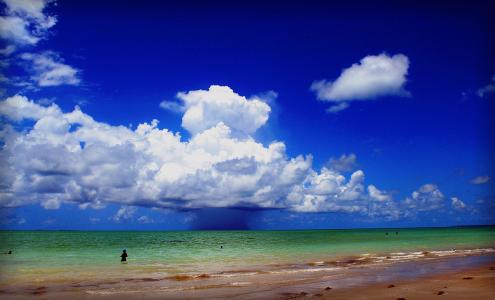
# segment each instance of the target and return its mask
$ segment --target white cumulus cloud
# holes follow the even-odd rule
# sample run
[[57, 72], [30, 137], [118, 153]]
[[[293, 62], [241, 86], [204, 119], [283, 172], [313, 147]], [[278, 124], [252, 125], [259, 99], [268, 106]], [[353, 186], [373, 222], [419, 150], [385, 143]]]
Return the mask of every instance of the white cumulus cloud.
[[198, 90], [185, 93], [180, 93], [176, 96], [184, 102], [185, 112], [182, 119], [182, 126], [194, 135], [215, 126], [222, 122], [231, 129], [233, 133], [250, 134], [254, 133], [257, 129], [265, 124], [269, 117], [270, 109], [269, 105], [264, 102], [260, 98], [256, 97], [249, 99], [236, 93], [230, 87], [213, 85], [207, 90]]
[[60, 208], [61, 203], [60, 199], [55, 198], [52, 198], [44, 200], [41, 202], [41, 206], [48, 210], [54, 210]]
[[26, 72], [13, 78], [0, 74], [0, 80], [9, 84], [17, 88], [21, 87], [30, 88], [34, 88], [33, 82], [39, 87], [43, 87], [65, 85], [77, 85], [81, 82], [79, 76], [80, 71], [65, 63], [61, 57], [56, 53], [52, 51], [47, 51], [36, 53], [34, 47], [39, 41], [49, 37], [49, 31], [57, 22], [57, 18], [47, 12], [47, 8], [56, 2], [51, 0], [2, 0], [5, 4], [4, 9], [0, 18], [0, 36], [5, 42], [6, 46], [0, 50], [0, 54], [4, 56], [9, 56], [15, 52], [30, 46], [33, 53], [22, 53], [14, 56], [3, 63], [4, 67], [22, 67]]
[[0, 16], [0, 35], [3, 39], [10, 40], [16, 43], [23, 44], [35, 44], [39, 41], [38, 37], [34, 36], [29, 32], [27, 28], [30, 25], [26, 21], [18, 17], [6, 16]]
[[179, 103], [165, 100], [161, 102], [159, 106], [163, 109], [166, 110], [176, 113], [179, 113], [184, 111], [185, 107], [184, 107]]
[[350, 101], [372, 99], [383, 96], [392, 95], [403, 96], [409, 93], [403, 88], [407, 80], [407, 76], [409, 65], [409, 60], [407, 56], [400, 54], [390, 56], [386, 54], [370, 55], [365, 57], [358, 63], [352, 65], [351, 67], [344, 69], [338, 78], [332, 81], [324, 79], [313, 82], [310, 88], [316, 95], [319, 100], [338, 103], [327, 110], [330, 112], [338, 112], [348, 107]]
[[369, 185], [367, 189], [368, 189], [368, 192], [371, 199], [382, 202], [388, 201], [392, 200], [392, 196], [387, 193], [378, 189], [377, 187], [373, 185]]
[[435, 210], [443, 207], [445, 203], [445, 198], [443, 194], [439, 189], [437, 185], [433, 184], [425, 184], [411, 194], [411, 196], [406, 198], [405, 203], [406, 207], [413, 212], [421, 212]]
[[[183, 141], [180, 135], [158, 127], [158, 120], [141, 124], [134, 130], [124, 126], [112, 126], [95, 120], [77, 107], [71, 112], [64, 112], [55, 104], [46, 107], [19, 95], [0, 101], [0, 113], [13, 123], [31, 119], [34, 123], [31, 129], [20, 132], [8, 125], [0, 132], [4, 145], [2, 152], [2, 168], [11, 176], [2, 177], [1, 206], [16, 206], [33, 203], [43, 203], [45, 208], [54, 208], [56, 203], [77, 203], [81, 209], [102, 207], [106, 203], [167, 208], [186, 208], [239, 206], [262, 207], [285, 207], [283, 201], [292, 186], [301, 183], [311, 168], [311, 158], [300, 156], [292, 158], [286, 156], [284, 142], [274, 142], [266, 146], [257, 142], [249, 135], [237, 136], [227, 124], [236, 125], [231, 113], [219, 113], [217, 124], [208, 123], [188, 141]], [[257, 117], [251, 116], [244, 121], [247, 129], [260, 125]], [[242, 112], [247, 104], [241, 103], [238, 107]], [[250, 132], [243, 127], [237, 126], [238, 131]], [[215, 88], [210, 88], [212, 94], [216, 94]], [[249, 119], [256, 124], [249, 126]]]
[[451, 200], [451, 204], [454, 209], [458, 210], [462, 210], [466, 208], [466, 204], [461, 200], [457, 197], [452, 197]]
[[351, 154], [344, 154], [342, 155], [338, 158], [330, 158], [330, 159], [327, 164], [329, 168], [338, 172], [348, 172], [353, 170], [356, 169], [357, 165], [357, 156], [353, 153], [349, 153]]
[[358, 204], [362, 199], [364, 191], [364, 173], [360, 170], [353, 173], [348, 181], [344, 176], [336, 172], [323, 167], [320, 173], [313, 171], [307, 177], [302, 185], [294, 186], [288, 197], [288, 199], [295, 208], [296, 211], [309, 212], [323, 211], [364, 212], [365, 207]]
[[42, 0], [3, 0], [6, 6], [2, 16], [0, 16], [0, 37], [16, 44], [35, 44], [47, 34], [47, 30], [55, 25], [57, 21], [56, 17], [49, 15], [44, 12], [47, 6], [50, 1]]
[[131, 220], [137, 210], [137, 208], [132, 206], [123, 206], [113, 215], [112, 220], [117, 223], [118, 223]]
[[29, 69], [33, 74], [31, 78], [33, 80], [41, 87], [65, 85], [78, 85], [80, 81], [78, 74], [78, 70], [64, 63], [62, 59], [56, 54], [50, 51], [47, 51], [40, 54], [26, 53], [21, 55], [22, 59], [29, 62]]
[[40, 119], [45, 116], [56, 116], [62, 113], [58, 106], [54, 104], [48, 107], [45, 107], [38, 104], [24, 96], [19, 95], [15, 95], [6, 99], [0, 103], [0, 114], [5, 116], [13, 121], [21, 121], [24, 119]]
[[294, 186], [287, 198], [288, 198], [288, 203], [295, 211], [304, 212], [334, 212], [357, 213], [374, 217], [381, 217], [387, 219], [398, 219], [401, 214], [400, 208], [391, 196], [372, 185], [366, 189], [364, 185], [364, 172], [360, 170], [354, 172], [348, 180], [342, 175], [332, 170], [323, 167], [319, 173], [312, 171], [306, 178], [302, 185], [298, 185]]
[[[77, 107], [65, 113], [54, 102], [49, 106], [43, 106], [23, 96], [17, 95], [0, 101], [0, 114], [7, 122], [0, 132], [0, 140], [3, 146], [0, 151], [0, 173], [5, 174], [0, 181], [0, 207], [11, 207], [38, 204], [47, 209], [56, 209], [67, 203], [77, 204], [80, 209], [100, 209], [111, 203], [122, 205], [112, 219], [117, 222], [132, 219], [138, 206], [160, 209], [191, 209], [213, 207], [278, 208], [301, 212], [339, 212], [356, 213], [378, 218], [397, 219], [407, 210], [424, 211], [440, 207], [444, 197], [435, 185], [424, 185], [402, 204], [394, 200], [391, 194], [372, 185], [365, 186], [365, 173], [357, 169], [348, 178], [340, 172], [356, 169], [356, 158], [354, 154], [344, 155], [319, 171], [312, 169], [312, 155], [288, 157], [284, 143], [275, 141], [266, 145], [258, 142], [249, 134], [264, 124], [270, 110], [267, 104], [254, 98], [248, 99], [237, 94], [227, 87], [212, 86], [210, 89], [183, 93], [187, 109], [184, 116], [194, 107], [200, 107], [205, 113], [202, 118], [191, 120], [182, 125], [194, 135], [185, 141], [179, 133], [160, 128], [157, 120], [140, 124], [134, 129], [124, 126], [116, 126], [97, 121]], [[19, 129], [14, 125], [27, 120], [33, 123], [32, 127]], [[146, 217], [137, 222], [147, 222]]]

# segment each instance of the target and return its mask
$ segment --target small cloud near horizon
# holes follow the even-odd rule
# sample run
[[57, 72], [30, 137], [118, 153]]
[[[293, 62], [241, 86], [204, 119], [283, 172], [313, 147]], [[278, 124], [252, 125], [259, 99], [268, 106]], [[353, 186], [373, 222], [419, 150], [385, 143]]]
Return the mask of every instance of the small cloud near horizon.
[[487, 183], [490, 179], [490, 177], [486, 175], [482, 176], [478, 176], [470, 180], [470, 183], [473, 184], [478, 185]]

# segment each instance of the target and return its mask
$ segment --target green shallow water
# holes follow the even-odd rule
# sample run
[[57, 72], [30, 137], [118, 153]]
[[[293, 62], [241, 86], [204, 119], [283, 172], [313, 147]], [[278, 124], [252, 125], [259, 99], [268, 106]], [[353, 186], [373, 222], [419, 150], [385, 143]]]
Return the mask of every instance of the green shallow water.
[[89, 231], [0, 231], [1, 251], [13, 250], [14, 255], [0, 255], [0, 266], [2, 274], [18, 275], [22, 273], [35, 273], [44, 270], [76, 270], [80, 272], [85, 270], [112, 269], [118, 271], [120, 267], [119, 257], [122, 249], [126, 248], [129, 255], [128, 268], [164, 273], [197, 272], [246, 268], [246, 266], [294, 263], [305, 263], [338, 257], [372, 253], [410, 252], [428, 250], [469, 249], [493, 247], [495, 243], [495, 226], [484, 227], [432, 228], [394, 229], [312, 230], [288, 231]]

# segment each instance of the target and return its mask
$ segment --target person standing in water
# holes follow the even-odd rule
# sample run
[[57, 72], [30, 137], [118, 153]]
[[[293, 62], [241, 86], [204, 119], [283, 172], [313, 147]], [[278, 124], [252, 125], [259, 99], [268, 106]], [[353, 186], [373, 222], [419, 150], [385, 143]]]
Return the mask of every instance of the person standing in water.
[[121, 262], [126, 262], [127, 260], [128, 255], [126, 251], [126, 249], [124, 249], [120, 257], [121, 257]]

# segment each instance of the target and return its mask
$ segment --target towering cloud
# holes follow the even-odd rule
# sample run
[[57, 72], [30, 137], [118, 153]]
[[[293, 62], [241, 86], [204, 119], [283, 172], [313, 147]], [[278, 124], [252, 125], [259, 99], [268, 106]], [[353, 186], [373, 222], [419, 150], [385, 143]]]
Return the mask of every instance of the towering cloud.
[[[0, 103], [0, 114], [13, 125], [30, 120], [35, 124], [26, 131], [17, 131], [9, 124], [0, 132], [4, 146], [1, 153], [3, 174], [12, 174], [4, 179], [1, 189], [1, 205], [6, 206], [16, 206], [38, 202], [48, 209], [54, 209], [67, 202], [78, 203], [81, 208], [98, 207], [110, 202], [128, 205], [174, 208], [224, 207], [285, 207], [284, 199], [293, 186], [301, 183], [311, 168], [311, 157], [287, 157], [284, 143], [274, 142], [266, 146], [257, 142], [249, 135], [266, 122], [270, 108], [260, 99], [247, 99], [238, 95], [227, 87], [212, 86], [208, 91], [196, 91], [180, 94], [187, 108], [184, 114], [184, 127], [194, 134], [189, 141], [182, 141], [180, 134], [158, 128], [158, 121], [140, 124], [135, 130], [122, 126], [113, 126], [96, 121], [76, 107], [72, 112], [65, 113], [55, 104], [45, 107], [22, 96], [9, 97]], [[201, 116], [193, 115], [195, 110], [201, 111]]]
[[270, 107], [259, 98], [248, 99], [235, 93], [233, 90], [225, 86], [218, 86], [212, 85], [208, 91], [202, 90], [193, 91], [186, 93], [179, 93], [178, 98], [182, 100], [186, 109], [182, 119], [182, 126], [193, 134], [197, 134], [222, 122], [231, 129], [234, 133], [247, 134], [253, 134], [257, 129], [265, 124], [268, 119], [270, 111]]
[[248, 99], [235, 93], [228, 87], [212, 86], [208, 89], [178, 94], [184, 103], [183, 125], [192, 135], [189, 140], [183, 140], [179, 134], [160, 128], [157, 120], [140, 124], [135, 129], [98, 122], [77, 107], [72, 112], [64, 112], [55, 104], [43, 106], [23, 96], [17, 95], [0, 101], [0, 116], [7, 122], [0, 132], [0, 138], [3, 145], [0, 155], [0, 171], [3, 175], [0, 184], [0, 206], [12, 207], [38, 203], [46, 209], [56, 209], [67, 203], [77, 204], [82, 209], [99, 209], [110, 203], [120, 204], [123, 208], [114, 218], [121, 221], [134, 213], [133, 207], [140, 206], [173, 209], [244, 207], [255, 208], [279, 208], [302, 212], [346, 212], [393, 219], [400, 217], [404, 209], [426, 210], [436, 208], [443, 199], [443, 195], [435, 185], [424, 185], [408, 199], [405, 206], [395, 201], [390, 194], [373, 185], [365, 186], [363, 170], [355, 170], [348, 179], [339, 172], [350, 171], [356, 167], [356, 158], [353, 153], [331, 161], [330, 168], [324, 167], [319, 171], [312, 169], [312, 155], [291, 157], [286, 154], [284, 142], [273, 142], [265, 146], [253, 139], [252, 134], [267, 121], [270, 108], [262, 98]]

